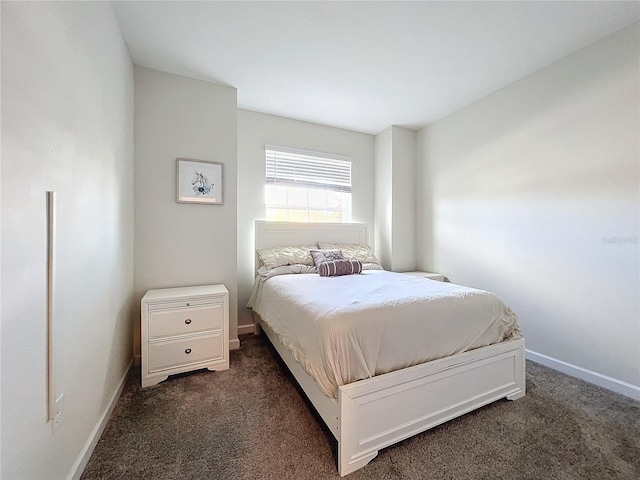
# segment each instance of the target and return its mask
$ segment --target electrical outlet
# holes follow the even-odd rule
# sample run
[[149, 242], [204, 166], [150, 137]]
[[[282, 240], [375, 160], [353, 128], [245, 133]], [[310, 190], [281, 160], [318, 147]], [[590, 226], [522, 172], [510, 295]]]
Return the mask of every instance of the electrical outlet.
[[64, 418], [62, 413], [63, 409], [63, 404], [64, 394], [62, 394], [56, 399], [55, 406], [55, 414], [52, 427], [54, 431], [58, 429], [62, 423]]

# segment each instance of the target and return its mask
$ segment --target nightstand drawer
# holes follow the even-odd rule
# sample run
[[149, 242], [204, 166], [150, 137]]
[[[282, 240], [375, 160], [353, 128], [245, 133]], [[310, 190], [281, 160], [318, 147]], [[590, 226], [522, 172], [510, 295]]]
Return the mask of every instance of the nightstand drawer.
[[224, 320], [224, 311], [223, 304], [217, 304], [198, 307], [191, 307], [182, 309], [160, 310], [151, 311], [149, 314], [149, 341], [186, 334], [193, 334], [207, 331], [223, 329]]
[[149, 345], [149, 373], [181, 366], [223, 358], [223, 353], [224, 349], [222, 332], [213, 335], [197, 336], [173, 341], [163, 342], [157, 342]]

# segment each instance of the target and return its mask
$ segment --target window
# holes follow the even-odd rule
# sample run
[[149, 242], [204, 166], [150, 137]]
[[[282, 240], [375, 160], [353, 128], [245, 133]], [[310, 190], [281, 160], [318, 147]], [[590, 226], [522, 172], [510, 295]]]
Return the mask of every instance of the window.
[[265, 197], [267, 220], [276, 221], [319, 222], [349, 222], [351, 218], [351, 159], [347, 157], [266, 145], [265, 149], [266, 153], [266, 191]]

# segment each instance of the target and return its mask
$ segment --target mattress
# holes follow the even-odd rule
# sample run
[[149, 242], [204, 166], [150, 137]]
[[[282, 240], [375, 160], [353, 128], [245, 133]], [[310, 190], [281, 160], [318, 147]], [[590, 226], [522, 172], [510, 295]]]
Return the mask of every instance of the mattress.
[[270, 327], [326, 395], [336, 398], [339, 386], [484, 346], [522, 337], [515, 313], [493, 293], [420, 277], [384, 271], [366, 271], [361, 274], [336, 277], [321, 277], [316, 274], [292, 274], [275, 276], [265, 280], [258, 277], [248, 306]]

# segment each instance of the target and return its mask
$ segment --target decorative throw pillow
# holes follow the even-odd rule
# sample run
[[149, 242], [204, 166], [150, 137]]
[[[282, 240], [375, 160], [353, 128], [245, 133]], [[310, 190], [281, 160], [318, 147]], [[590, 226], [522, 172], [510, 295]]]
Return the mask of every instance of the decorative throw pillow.
[[313, 259], [315, 265], [318, 266], [322, 263], [328, 261], [340, 260], [344, 258], [341, 250], [333, 249], [335, 250], [310, 250], [310, 253]]
[[[365, 264], [375, 264], [380, 265], [380, 262], [373, 252], [370, 246], [358, 244], [339, 244], [323, 242], [318, 242], [319, 249], [340, 249], [345, 259], [357, 260]], [[371, 269], [378, 269], [376, 268], [368, 268]]]
[[328, 261], [321, 263], [318, 267], [318, 272], [320, 276], [338, 276], [354, 274], [358, 274], [362, 272], [362, 262], [355, 260], [347, 260], [343, 259], [341, 260]]
[[316, 249], [316, 246], [297, 246], [295, 247], [277, 247], [258, 250], [257, 253], [264, 266], [270, 269], [282, 266], [300, 264], [305, 265], [314, 266], [313, 259], [310, 254], [310, 249]]

